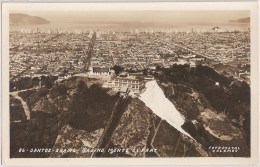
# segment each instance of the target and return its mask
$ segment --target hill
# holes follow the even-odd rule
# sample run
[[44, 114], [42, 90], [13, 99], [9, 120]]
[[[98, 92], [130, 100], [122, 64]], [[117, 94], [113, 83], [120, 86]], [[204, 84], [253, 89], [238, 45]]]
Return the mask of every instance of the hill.
[[250, 17], [245, 17], [247, 18], [242, 18], [235, 20], [230, 20], [230, 22], [234, 22], [243, 23], [250, 23]]
[[213, 69], [206, 66], [202, 66], [200, 65], [194, 68], [191, 68], [187, 65], [175, 65], [170, 68], [164, 68], [160, 69], [156, 77], [160, 82], [165, 94], [173, 103], [176, 107], [185, 117], [186, 121], [183, 127], [193, 137], [207, 148], [217, 145], [226, 146], [236, 146], [240, 147], [240, 152], [231, 154], [221, 154], [212, 153], [211, 156], [249, 156], [250, 150], [250, 87], [247, 83], [238, 81], [233, 78], [226, 77], [218, 73]]
[[35, 16], [31, 16], [26, 14], [15, 13], [11, 13], [9, 16], [9, 24], [12, 25], [33, 25], [48, 24], [51, 22], [43, 18]]
[[[108, 138], [106, 148], [121, 149], [129, 148], [129, 152], [104, 151], [100, 157], [195, 157], [199, 156], [222, 157], [250, 157], [250, 87], [247, 83], [238, 81], [233, 78], [228, 78], [218, 73], [214, 69], [204, 66], [199, 66], [192, 68], [187, 65], [175, 65], [170, 68], [158, 68], [154, 75], [165, 96], [176, 108], [185, 119], [182, 128], [196, 140], [191, 140], [177, 130], [165, 120], [160, 118], [143, 102], [137, 98], [132, 98], [126, 108], [122, 108], [122, 114], [114, 119], [112, 112], [120, 98], [117, 94], [113, 94], [110, 90], [102, 88], [98, 79], [91, 79], [79, 77], [75, 77], [57, 82], [57, 78], [53, 77], [31, 78], [24, 78], [10, 83], [10, 89], [15, 91], [14, 87], [20, 90], [28, 90], [18, 92], [19, 96], [25, 100], [31, 113], [31, 120], [26, 120], [21, 103], [12, 97], [10, 103], [11, 150], [10, 154], [11, 158], [24, 157], [91, 157], [101, 138]], [[53, 150], [64, 148], [73, 148], [76, 152], [29, 152], [19, 153], [18, 148], [48, 148]], [[237, 152], [213, 152], [211, 147], [238, 148]], [[116, 118], [110, 136], [103, 136], [106, 128]], [[35, 89], [41, 80], [42, 88]], [[151, 152], [139, 151], [145, 149], [157, 151]]]

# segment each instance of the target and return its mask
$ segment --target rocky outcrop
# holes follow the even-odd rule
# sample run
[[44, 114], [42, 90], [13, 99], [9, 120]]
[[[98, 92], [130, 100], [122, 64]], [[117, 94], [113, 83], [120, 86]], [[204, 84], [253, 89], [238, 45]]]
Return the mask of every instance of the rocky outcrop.
[[151, 120], [154, 116], [150, 109], [146, 107], [145, 106], [139, 99], [133, 99], [126, 110], [121, 119], [111, 139], [111, 143], [116, 147], [122, 148], [126, 148], [130, 149], [125, 153], [129, 156], [134, 157], [143, 157], [145, 156], [145, 152], [139, 151], [136, 150], [141, 150], [147, 148], [147, 140], [149, 136], [150, 131], [149, 129], [151, 125]]
[[83, 157], [91, 157], [96, 148], [96, 146], [103, 132], [103, 129], [99, 129], [93, 132], [89, 132], [82, 130], [78, 130], [73, 128], [68, 125], [63, 126], [60, 131], [54, 146], [52, 149], [52, 153], [50, 155], [51, 158], [57, 158], [72, 157], [76, 158]]

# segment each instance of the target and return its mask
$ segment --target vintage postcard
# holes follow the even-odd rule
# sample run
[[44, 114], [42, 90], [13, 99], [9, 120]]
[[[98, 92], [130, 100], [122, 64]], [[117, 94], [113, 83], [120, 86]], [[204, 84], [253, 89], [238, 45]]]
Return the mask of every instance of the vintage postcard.
[[254, 165], [258, 163], [259, 120], [258, 97], [258, 27], [257, 2], [182, 2], [152, 2], [150, 3], [2, 3], [2, 10], [2, 140], [3, 165], [130, 165], [210, 165], [229, 164]]

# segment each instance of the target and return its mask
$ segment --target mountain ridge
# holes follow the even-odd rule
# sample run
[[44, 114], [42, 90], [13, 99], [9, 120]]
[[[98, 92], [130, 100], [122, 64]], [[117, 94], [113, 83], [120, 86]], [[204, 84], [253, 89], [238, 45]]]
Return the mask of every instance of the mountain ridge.
[[33, 25], [48, 24], [51, 22], [41, 17], [35, 16], [31, 16], [26, 14], [18, 13], [11, 13], [9, 16], [9, 24], [12, 25]]
[[250, 17], [245, 17], [247, 18], [242, 18], [235, 20], [231, 20], [228, 22], [232, 22], [243, 23], [250, 23]]

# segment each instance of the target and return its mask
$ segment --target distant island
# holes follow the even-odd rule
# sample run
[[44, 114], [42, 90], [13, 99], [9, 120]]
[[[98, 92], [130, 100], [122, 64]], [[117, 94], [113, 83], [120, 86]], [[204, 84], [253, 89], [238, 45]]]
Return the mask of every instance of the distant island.
[[51, 22], [43, 18], [35, 16], [31, 16], [26, 14], [14, 13], [13, 13], [9, 15], [9, 24], [12, 25], [35, 25], [44, 24], [48, 24]]
[[250, 17], [245, 17], [247, 18], [242, 18], [235, 20], [231, 20], [228, 22], [232, 22], [243, 23], [250, 23]]

